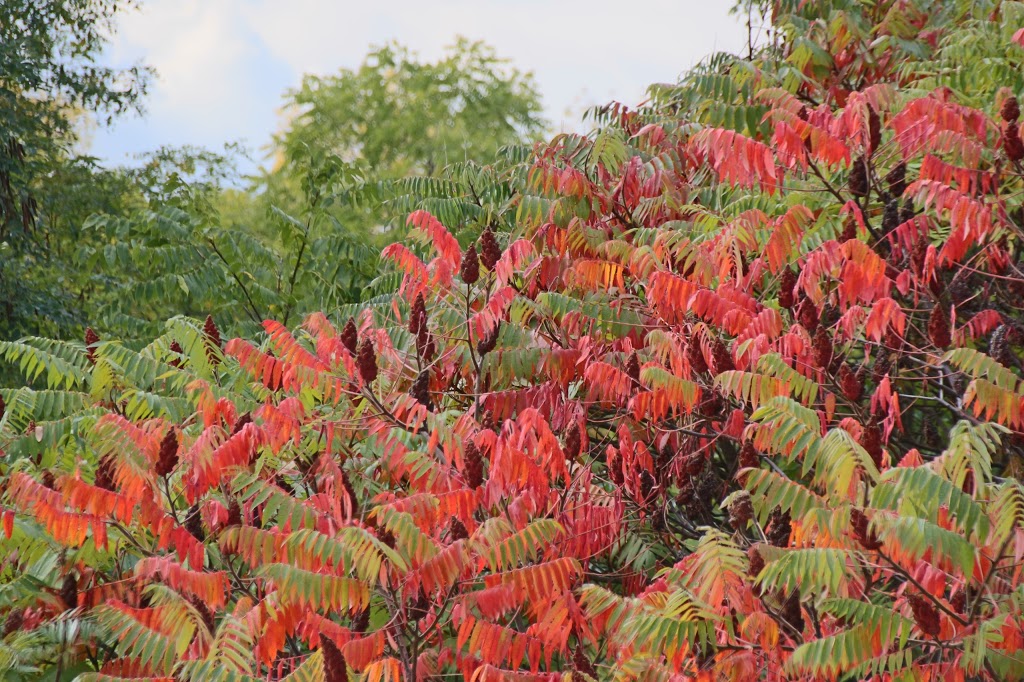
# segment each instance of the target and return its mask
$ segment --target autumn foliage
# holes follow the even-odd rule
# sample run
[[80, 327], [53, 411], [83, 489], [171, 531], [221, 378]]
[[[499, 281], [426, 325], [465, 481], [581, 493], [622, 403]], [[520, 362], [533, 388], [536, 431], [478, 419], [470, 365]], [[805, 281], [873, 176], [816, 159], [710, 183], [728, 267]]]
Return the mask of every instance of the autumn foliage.
[[[410, 238], [386, 248], [383, 261], [401, 275], [397, 292], [350, 317], [316, 312], [294, 330], [268, 320], [263, 339], [221, 341], [215, 322], [173, 321], [166, 334], [138, 352], [95, 337], [82, 344], [26, 344], [24, 367], [51, 382], [47, 391], [5, 391], [3, 531], [5, 652], [36, 647], [57, 628], [70, 634], [44, 655], [2, 653], [26, 669], [76, 668], [82, 680], [163, 679], [425, 680], [445, 676], [476, 680], [1018, 679], [1024, 675], [1024, 384], [1021, 379], [1024, 218], [1016, 98], [1002, 91], [981, 108], [960, 103], [951, 88], [919, 91], [913, 79], [897, 75], [896, 47], [869, 60], [813, 9], [782, 2], [774, 20], [808, 18], [832, 68], [808, 61], [795, 82], [751, 61], [744, 104], [759, 115], [725, 126], [687, 120], [669, 100], [638, 109], [609, 107], [591, 136], [562, 135], [540, 147], [513, 178], [515, 230], [501, 234], [485, 223], [466, 244], [428, 210], [409, 214]], [[881, 37], [901, 18], [924, 49], [935, 47], [929, 16], [895, 1], [882, 19], [845, 11]]]

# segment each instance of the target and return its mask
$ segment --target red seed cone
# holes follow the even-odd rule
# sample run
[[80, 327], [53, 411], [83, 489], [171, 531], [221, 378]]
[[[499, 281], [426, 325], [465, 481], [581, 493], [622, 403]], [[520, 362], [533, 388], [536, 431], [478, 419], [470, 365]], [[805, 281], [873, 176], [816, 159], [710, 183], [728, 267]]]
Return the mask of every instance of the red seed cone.
[[60, 598], [64, 603], [67, 609], [73, 609], [78, 607], [78, 588], [76, 576], [72, 573], [68, 573], [63, 580], [59, 593]]
[[649, 501], [652, 497], [657, 484], [655, 477], [648, 471], [645, 469], [641, 471], [640, 478], [640, 502], [644, 502]]
[[468, 248], [463, 257], [460, 269], [460, 276], [466, 284], [474, 284], [479, 278], [479, 260], [476, 251], [475, 246], [471, 244]]
[[702, 351], [699, 342], [695, 337], [691, 337], [688, 342], [686, 352], [686, 358], [693, 372], [698, 373], [702, 373], [707, 371], [708, 367]]
[[833, 354], [833, 347], [831, 339], [827, 331], [824, 326], [819, 325], [814, 335], [812, 343], [812, 360], [815, 366], [826, 369], [831, 365]]
[[427, 322], [427, 314], [425, 306], [425, 301], [421, 292], [417, 296], [410, 311], [408, 330], [413, 336], [418, 336], [423, 332]]
[[777, 507], [769, 517], [769, 525], [766, 533], [766, 537], [771, 545], [778, 547], [783, 547], [788, 546], [791, 533], [791, 524], [789, 512], [782, 512]]
[[748, 564], [748, 575], [752, 578], [756, 578], [764, 568], [766, 564], [764, 560], [756, 546], [752, 546], [747, 550]]
[[819, 321], [819, 313], [817, 308], [809, 298], [804, 298], [798, 307], [797, 316], [798, 321], [809, 333], [813, 334], [817, 329]]
[[178, 451], [179, 445], [177, 437], [176, 429], [172, 428], [165, 435], [161, 441], [158, 459], [156, 466], [156, 472], [158, 476], [166, 476], [171, 473], [178, 463]]
[[858, 224], [852, 217], [848, 217], [844, 223], [842, 232], [839, 235], [838, 242], [843, 243], [856, 239], [858, 234]]
[[900, 223], [900, 205], [898, 200], [892, 199], [885, 204], [881, 226], [884, 234], [888, 235], [898, 227]]
[[358, 344], [358, 331], [354, 319], [350, 317], [346, 323], [340, 335], [340, 340], [342, 344], [352, 355], [356, 355]]
[[250, 412], [246, 412], [237, 419], [232, 428], [231, 435], [234, 435], [241, 431], [246, 425], [252, 423], [252, 417]]
[[215, 353], [213, 349], [220, 351], [222, 348], [222, 340], [218, 329], [211, 315], [208, 315], [204, 323], [204, 334], [209, 345], [207, 352], [209, 358], [214, 362], [218, 357], [219, 353]]
[[713, 359], [714, 370], [716, 374], [720, 374], [726, 371], [734, 370], [735, 367], [732, 356], [725, 344], [721, 339], [716, 339], [713, 345]]
[[752, 442], [748, 440], [744, 442], [740, 450], [738, 462], [740, 468], [757, 468], [760, 464], [760, 460], [759, 455]]
[[477, 345], [478, 354], [482, 357], [493, 350], [496, 346], [500, 331], [500, 320], [488, 336], [480, 340]]
[[464, 464], [465, 468], [464, 475], [467, 485], [471, 488], [477, 488], [483, 484], [484, 478], [484, 471], [483, 458], [476, 445], [472, 441], [468, 441], [465, 446], [464, 453]]
[[855, 402], [859, 401], [863, 394], [863, 386], [862, 382], [855, 372], [850, 367], [844, 363], [840, 367], [837, 378], [837, 382], [845, 398], [851, 402]]
[[941, 631], [941, 622], [939, 614], [931, 600], [920, 594], [915, 592], [908, 595], [908, 601], [912, 611], [915, 622], [924, 634], [935, 637], [939, 635]]
[[183, 360], [183, 349], [177, 341], [172, 341], [169, 348], [172, 354], [175, 354], [179, 357], [173, 357], [167, 361], [169, 365], [175, 368], [180, 368]]
[[[993, 332], [990, 338], [989, 345], [989, 355], [998, 362], [1004, 366], [1011, 367], [1014, 363], [1015, 357], [1010, 347], [1010, 342], [1017, 336], [1012, 327], [1005, 324], [1000, 324]], [[0, 417], [2, 417], [2, 409], [0, 409]]]
[[910, 256], [910, 261], [913, 267], [914, 274], [918, 277], [922, 276], [927, 253], [927, 249], [929, 245], [929, 241], [926, 235], [922, 234], [918, 238], [913, 245]]
[[581, 644], [577, 643], [576, 647], [574, 648], [572, 665], [575, 671], [596, 680], [599, 679], [598, 674], [592, 663], [587, 656]]
[[936, 304], [932, 309], [929, 319], [928, 328], [929, 338], [936, 347], [941, 349], [945, 349], [952, 343], [949, 317], [944, 305]]
[[868, 119], [869, 149], [871, 154], [875, 153], [879, 148], [881, 144], [881, 126], [880, 117], [873, 107], [868, 106]]
[[197, 611], [204, 625], [211, 634], [216, 633], [216, 620], [213, 611], [200, 599], [194, 596], [188, 596], [188, 601]]
[[323, 658], [324, 682], [348, 682], [348, 671], [346, 661], [340, 649], [334, 641], [321, 632], [319, 635], [319, 643]]
[[455, 541], [467, 539], [469, 535], [468, 531], [464, 524], [456, 517], [453, 516], [449, 526], [449, 532], [451, 540]]
[[95, 364], [95, 345], [100, 341], [100, 337], [96, 333], [91, 327], [87, 327], [85, 331], [84, 338], [86, 349], [87, 360], [92, 364]]
[[626, 362], [625, 371], [627, 375], [631, 378], [635, 386], [640, 385], [640, 364], [636, 353], [632, 352]]
[[1000, 115], [1003, 120], [1008, 123], [1017, 121], [1020, 116], [1020, 109], [1018, 101], [1016, 97], [1011, 95], [1004, 100], [1000, 110]]
[[906, 188], [906, 164], [902, 161], [893, 167], [885, 177], [885, 181], [888, 186], [890, 195], [897, 198], [902, 196]]
[[430, 377], [428, 370], [422, 370], [417, 376], [412, 385], [409, 392], [414, 399], [429, 410], [433, 409], [429, 388]]
[[8, 614], [4, 623], [1, 637], [5, 637], [13, 632], [20, 631], [25, 623], [24, 610], [20, 609], [13, 609]]
[[862, 198], [867, 196], [869, 187], [866, 161], [864, 157], [858, 157], [854, 162], [851, 168], [848, 179], [848, 189], [852, 195]]
[[502, 256], [502, 251], [493, 232], [488, 226], [482, 234], [480, 238], [480, 259], [483, 265], [489, 270], [493, 270], [495, 266]]
[[851, 509], [851, 528], [854, 538], [866, 549], [872, 551], [879, 549], [882, 545], [877, 536], [870, 527], [870, 520], [858, 507]]
[[780, 611], [780, 616], [798, 632], [802, 633], [804, 629], [805, 623], [802, 615], [800, 590], [796, 587], [787, 597]]
[[359, 507], [359, 502], [347, 472], [343, 471], [341, 478], [341, 486], [347, 496], [352, 509], [352, 518], [358, 517], [360, 512]]
[[41, 483], [43, 486], [52, 490], [55, 489], [55, 478], [52, 472], [47, 469], [42, 472], [41, 477]]
[[357, 352], [357, 367], [360, 375], [364, 383], [368, 385], [372, 383], [378, 376], [378, 370], [375, 350], [372, 341], [368, 339], [364, 339], [360, 345]]
[[740, 491], [742, 492], [733, 499], [728, 508], [730, 525], [737, 531], [743, 530], [754, 516], [754, 510], [750, 494], [745, 491]]
[[951, 595], [950, 600], [950, 605], [958, 614], [964, 614], [966, 610], [967, 594], [965, 589], [961, 588]]
[[197, 505], [193, 505], [188, 511], [183, 524], [184, 528], [200, 542], [205, 541], [205, 531], [203, 525], [199, 508]]
[[369, 628], [370, 612], [369, 608], [364, 609], [354, 616], [350, 622], [350, 629], [354, 632], [359, 633], [363, 633]]
[[111, 458], [101, 458], [95, 474], [94, 485], [99, 488], [110, 491], [114, 491], [116, 487], [115, 478], [115, 472]]
[[881, 429], [876, 422], [871, 422], [863, 427], [859, 441], [859, 443], [869, 455], [877, 468], [881, 469], [883, 460], [883, 449]]
[[226, 526], [238, 526], [242, 525], [244, 520], [242, 514], [242, 510], [240, 504], [236, 498], [233, 497], [229, 499]]
[[1018, 125], [1014, 120], [1005, 124], [1003, 136], [1003, 141], [1004, 149], [1008, 158], [1012, 161], [1020, 161], [1024, 156], [1024, 145], [1020, 137]]
[[795, 297], [794, 290], [797, 283], [797, 275], [793, 270], [788, 267], [782, 271], [780, 278], [779, 292], [777, 297], [780, 307], [787, 309], [791, 309], [795, 303]]
[[566, 429], [564, 437], [564, 444], [563, 451], [568, 462], [574, 461], [580, 453], [582, 440], [581, 433], [578, 423], [574, 422]]

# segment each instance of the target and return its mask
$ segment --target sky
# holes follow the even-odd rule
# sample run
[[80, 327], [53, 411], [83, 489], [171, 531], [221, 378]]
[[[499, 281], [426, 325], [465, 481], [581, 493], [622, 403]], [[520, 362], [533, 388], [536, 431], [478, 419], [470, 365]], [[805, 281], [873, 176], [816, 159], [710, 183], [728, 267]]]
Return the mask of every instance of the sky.
[[[282, 120], [280, 109], [286, 91], [298, 86], [304, 73], [332, 74], [343, 68], [357, 68], [370, 48], [396, 39], [426, 60], [436, 60], [458, 35], [488, 43], [520, 70], [532, 72], [542, 94], [546, 116], [554, 130], [577, 130], [583, 109], [614, 100], [633, 105], [642, 101], [648, 83], [672, 81], [713, 51], [738, 51], [745, 45], [746, 28], [728, 13], [732, 0], [387, 0], [352, 2], [348, 0], [143, 0], [141, 8], [123, 15], [104, 61], [120, 66], [141, 61], [157, 69], [144, 116], [123, 119], [110, 128], [91, 132], [88, 151], [108, 164], [132, 164], [134, 155], [165, 145], [195, 145], [219, 150], [227, 142], [243, 142], [258, 163]], [[246, 162], [240, 170], [247, 173], [256, 167]]]

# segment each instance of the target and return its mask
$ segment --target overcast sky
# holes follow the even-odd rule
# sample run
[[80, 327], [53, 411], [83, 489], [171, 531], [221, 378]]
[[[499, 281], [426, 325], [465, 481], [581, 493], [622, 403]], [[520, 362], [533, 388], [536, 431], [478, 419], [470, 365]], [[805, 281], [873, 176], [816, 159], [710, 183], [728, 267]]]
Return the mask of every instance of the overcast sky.
[[146, 117], [127, 119], [92, 135], [90, 152], [109, 163], [131, 163], [131, 155], [163, 145], [191, 144], [215, 148], [232, 141], [244, 142], [259, 157], [280, 123], [279, 111], [285, 91], [298, 85], [304, 73], [331, 74], [342, 68], [356, 68], [370, 47], [395, 39], [428, 60], [436, 60], [458, 35], [487, 42], [520, 69], [533, 72], [540, 89], [549, 121], [558, 129], [574, 129], [584, 107], [613, 100], [633, 105], [642, 99], [648, 83], [674, 81], [679, 74], [715, 50], [739, 51], [745, 42], [745, 28], [728, 13], [732, 0], [385, 0], [354, 2], [345, 0], [144, 0], [140, 10], [124, 15], [107, 58], [119, 65], [141, 60], [160, 72], [149, 97]]

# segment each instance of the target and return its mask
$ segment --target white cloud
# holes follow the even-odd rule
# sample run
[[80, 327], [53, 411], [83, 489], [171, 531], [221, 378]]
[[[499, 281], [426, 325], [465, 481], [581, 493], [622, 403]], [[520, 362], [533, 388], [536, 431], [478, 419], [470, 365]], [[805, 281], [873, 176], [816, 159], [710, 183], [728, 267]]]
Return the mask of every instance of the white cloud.
[[745, 35], [742, 27], [726, 13], [731, 3], [720, 0], [636, 0], [626, 3], [603, 0], [393, 0], [381, 3], [311, 0], [147, 0], [140, 11], [124, 16], [110, 56], [122, 63], [140, 59], [156, 67], [160, 74], [149, 102], [149, 119], [96, 135], [96, 151], [102, 155], [129, 148], [150, 149], [164, 143], [192, 142], [209, 145], [246, 136], [255, 147], [266, 143], [277, 125], [276, 110], [285, 89], [297, 85], [303, 73], [329, 73], [359, 64], [370, 46], [396, 39], [428, 59], [435, 59], [459, 36], [486, 41], [521, 70], [533, 71], [554, 125], [572, 127], [583, 107], [615, 99], [636, 105], [649, 83], [671, 80], [715, 49], [741, 49]]

